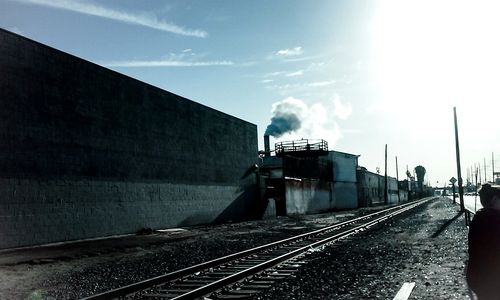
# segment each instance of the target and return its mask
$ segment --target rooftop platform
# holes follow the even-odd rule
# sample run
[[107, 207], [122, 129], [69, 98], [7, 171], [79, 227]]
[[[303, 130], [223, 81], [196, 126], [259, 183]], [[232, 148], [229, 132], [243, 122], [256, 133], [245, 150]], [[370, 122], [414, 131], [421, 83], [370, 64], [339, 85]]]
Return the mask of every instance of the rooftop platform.
[[323, 140], [302, 139], [298, 140], [281, 142], [275, 144], [275, 150], [276, 156], [281, 157], [285, 155], [290, 155], [302, 157], [310, 157], [328, 155], [328, 145], [327, 141]]

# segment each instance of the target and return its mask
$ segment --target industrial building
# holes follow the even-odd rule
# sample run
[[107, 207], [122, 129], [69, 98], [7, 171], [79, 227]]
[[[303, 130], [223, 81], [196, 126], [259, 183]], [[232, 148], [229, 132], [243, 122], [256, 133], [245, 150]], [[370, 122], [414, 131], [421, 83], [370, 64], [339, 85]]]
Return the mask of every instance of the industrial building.
[[[384, 195], [386, 177], [379, 174], [373, 173], [358, 165], [358, 155], [341, 152], [328, 149], [328, 143], [323, 140], [310, 140], [306, 139], [276, 143], [274, 151], [270, 150], [269, 136], [264, 136], [264, 142], [265, 148], [260, 169], [260, 184], [261, 198], [275, 208], [277, 215], [308, 214], [330, 211], [397, 203], [408, 200], [408, 189], [392, 177], [387, 177], [387, 201]], [[274, 152], [274, 156], [270, 154]]]

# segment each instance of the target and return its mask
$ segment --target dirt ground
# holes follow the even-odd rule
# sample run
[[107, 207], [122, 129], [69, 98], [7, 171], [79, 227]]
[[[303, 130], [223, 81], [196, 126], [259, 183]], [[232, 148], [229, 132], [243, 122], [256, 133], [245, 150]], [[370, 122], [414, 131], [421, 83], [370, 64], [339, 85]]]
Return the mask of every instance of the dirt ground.
[[[192, 227], [166, 231], [142, 236], [125, 236], [116, 238], [0, 252], [0, 299], [75, 299], [155, 276], [224, 255], [308, 231], [366, 213], [374, 209], [362, 209], [354, 211], [275, 219], [211, 226]], [[255, 297], [261, 299], [392, 299], [404, 282], [415, 282], [416, 286], [410, 299], [467, 299], [463, 270], [466, 253], [466, 229], [462, 216], [457, 215], [457, 207], [452, 205], [448, 199], [440, 198], [400, 220], [396, 220], [340, 243], [308, 258], [310, 262], [295, 276]]]

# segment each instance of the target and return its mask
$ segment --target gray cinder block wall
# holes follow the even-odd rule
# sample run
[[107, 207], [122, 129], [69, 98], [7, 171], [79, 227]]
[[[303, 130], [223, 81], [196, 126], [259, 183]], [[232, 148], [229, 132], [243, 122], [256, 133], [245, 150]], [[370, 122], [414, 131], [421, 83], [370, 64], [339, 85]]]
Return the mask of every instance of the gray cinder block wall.
[[0, 248], [6, 248], [119, 234], [132, 233], [144, 227], [163, 228], [248, 218], [254, 201], [255, 175], [250, 171], [257, 159], [257, 129], [255, 125], [65, 53], [4, 30], [0, 30]]

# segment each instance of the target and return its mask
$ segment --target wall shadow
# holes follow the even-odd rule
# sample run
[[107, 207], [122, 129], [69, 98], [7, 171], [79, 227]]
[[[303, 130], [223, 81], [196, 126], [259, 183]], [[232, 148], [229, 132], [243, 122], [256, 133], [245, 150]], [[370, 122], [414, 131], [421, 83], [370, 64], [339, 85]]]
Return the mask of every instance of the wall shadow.
[[447, 221], [442, 225], [441, 226], [431, 237], [434, 238], [438, 237], [443, 231], [457, 219], [464, 213], [462, 212], [458, 212], [453, 218]]
[[259, 219], [263, 217], [269, 201], [264, 201], [260, 199], [259, 194], [257, 168], [254, 164], [246, 170], [240, 180], [237, 192], [239, 195], [216, 217], [212, 223], [234, 222]]

